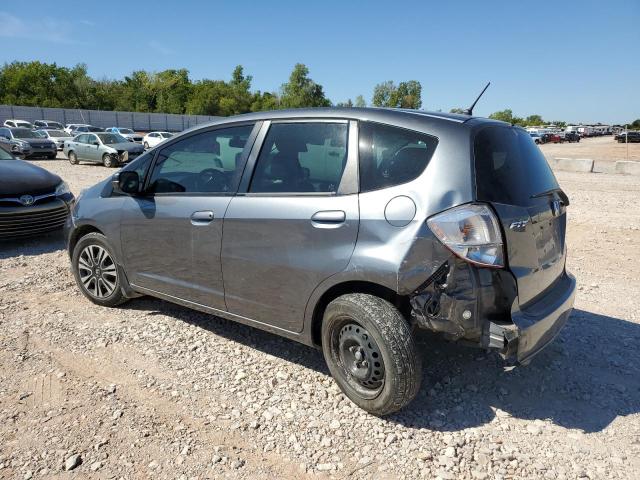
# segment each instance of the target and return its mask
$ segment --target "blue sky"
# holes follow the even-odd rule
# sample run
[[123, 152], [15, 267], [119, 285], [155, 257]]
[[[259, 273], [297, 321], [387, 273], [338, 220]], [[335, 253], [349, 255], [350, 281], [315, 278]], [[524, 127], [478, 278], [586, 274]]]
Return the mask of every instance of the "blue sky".
[[369, 103], [374, 84], [387, 80], [419, 80], [423, 87], [423, 108], [433, 110], [467, 106], [489, 79], [493, 83], [474, 112], [482, 116], [509, 107], [518, 115], [541, 114], [545, 119], [578, 122], [626, 122], [640, 117], [640, 0], [608, 2], [604, 1], [521, 2], [517, 1], [406, 1], [366, 2], [325, 0], [317, 2], [271, 0], [267, 2], [184, 0], [139, 2], [112, 0], [106, 2], [33, 0], [0, 4], [0, 62], [38, 60], [68, 66], [84, 61], [93, 77], [121, 78], [135, 69], [157, 70], [187, 67], [192, 78], [228, 79], [234, 66], [241, 63], [253, 78], [253, 89], [277, 91], [297, 62], [306, 63], [314, 80], [323, 85], [329, 98], [336, 103], [363, 94]]

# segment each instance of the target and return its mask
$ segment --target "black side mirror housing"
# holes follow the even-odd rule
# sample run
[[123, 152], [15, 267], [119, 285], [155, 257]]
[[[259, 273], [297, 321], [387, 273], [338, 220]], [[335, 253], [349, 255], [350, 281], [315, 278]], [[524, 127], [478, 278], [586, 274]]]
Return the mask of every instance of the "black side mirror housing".
[[101, 144], [97, 141], [95, 141], [94, 140], [93, 145], [98, 146]]
[[138, 173], [134, 171], [122, 171], [113, 175], [112, 180], [112, 186], [115, 193], [130, 195], [138, 194], [140, 189], [140, 179]]

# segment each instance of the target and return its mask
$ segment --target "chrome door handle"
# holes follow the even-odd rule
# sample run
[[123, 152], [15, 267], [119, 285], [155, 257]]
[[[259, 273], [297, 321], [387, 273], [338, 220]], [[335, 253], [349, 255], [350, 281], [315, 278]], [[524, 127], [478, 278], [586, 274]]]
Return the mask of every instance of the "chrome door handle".
[[214, 218], [214, 211], [197, 211], [192, 213], [191, 217], [191, 223], [195, 225], [205, 225], [211, 222]]
[[346, 219], [346, 215], [344, 211], [336, 210], [329, 211], [322, 211], [316, 212], [311, 218], [311, 222], [319, 224], [339, 224], [344, 223]]

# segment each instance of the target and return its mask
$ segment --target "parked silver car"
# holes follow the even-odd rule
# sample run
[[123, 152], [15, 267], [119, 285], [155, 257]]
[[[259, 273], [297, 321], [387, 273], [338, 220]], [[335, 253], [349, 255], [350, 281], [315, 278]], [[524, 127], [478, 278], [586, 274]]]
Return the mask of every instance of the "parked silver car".
[[137, 295], [149, 295], [260, 328], [322, 349], [331, 374], [347, 396], [361, 408], [378, 415], [394, 412], [414, 399], [421, 381], [421, 353], [413, 337], [419, 327], [441, 333], [444, 338], [499, 351], [504, 357], [526, 363], [555, 337], [571, 315], [577, 282], [565, 269], [566, 198], [543, 156], [525, 130], [508, 124], [469, 116], [404, 110], [332, 108], [266, 112], [232, 117], [188, 130], [141, 156], [119, 172], [80, 195], [68, 224], [68, 248], [76, 281], [83, 294], [94, 303], [111, 307]]
[[138, 157], [144, 150], [142, 145], [131, 142], [118, 134], [110, 133], [83, 133], [70, 140], [65, 141], [63, 151], [71, 164], [76, 164], [80, 161], [86, 161], [98, 163], [102, 163], [105, 167], [115, 167], [128, 162]]

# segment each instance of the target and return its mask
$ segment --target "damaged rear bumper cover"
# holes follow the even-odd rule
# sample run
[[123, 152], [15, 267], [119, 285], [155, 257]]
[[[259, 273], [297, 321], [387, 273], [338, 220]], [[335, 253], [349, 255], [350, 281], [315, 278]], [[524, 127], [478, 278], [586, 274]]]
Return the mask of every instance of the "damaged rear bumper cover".
[[567, 322], [573, 309], [576, 291], [576, 278], [566, 271], [554, 285], [550, 292], [532, 305], [528, 305], [525, 309], [520, 309], [516, 300], [512, 309], [511, 318], [513, 325], [506, 326], [490, 322], [489, 327], [490, 336], [489, 347], [500, 347], [502, 355], [506, 358], [515, 358], [519, 364], [527, 364], [538, 353], [554, 339]]
[[572, 311], [576, 292], [576, 278], [565, 271], [540, 298], [521, 307], [517, 294], [514, 277], [507, 271], [474, 268], [460, 261], [445, 263], [429, 280], [413, 293], [410, 299], [412, 319], [421, 327], [441, 333], [451, 340], [458, 340], [477, 347], [497, 349], [505, 359], [526, 365], [531, 359], [553, 340], [566, 323]]

